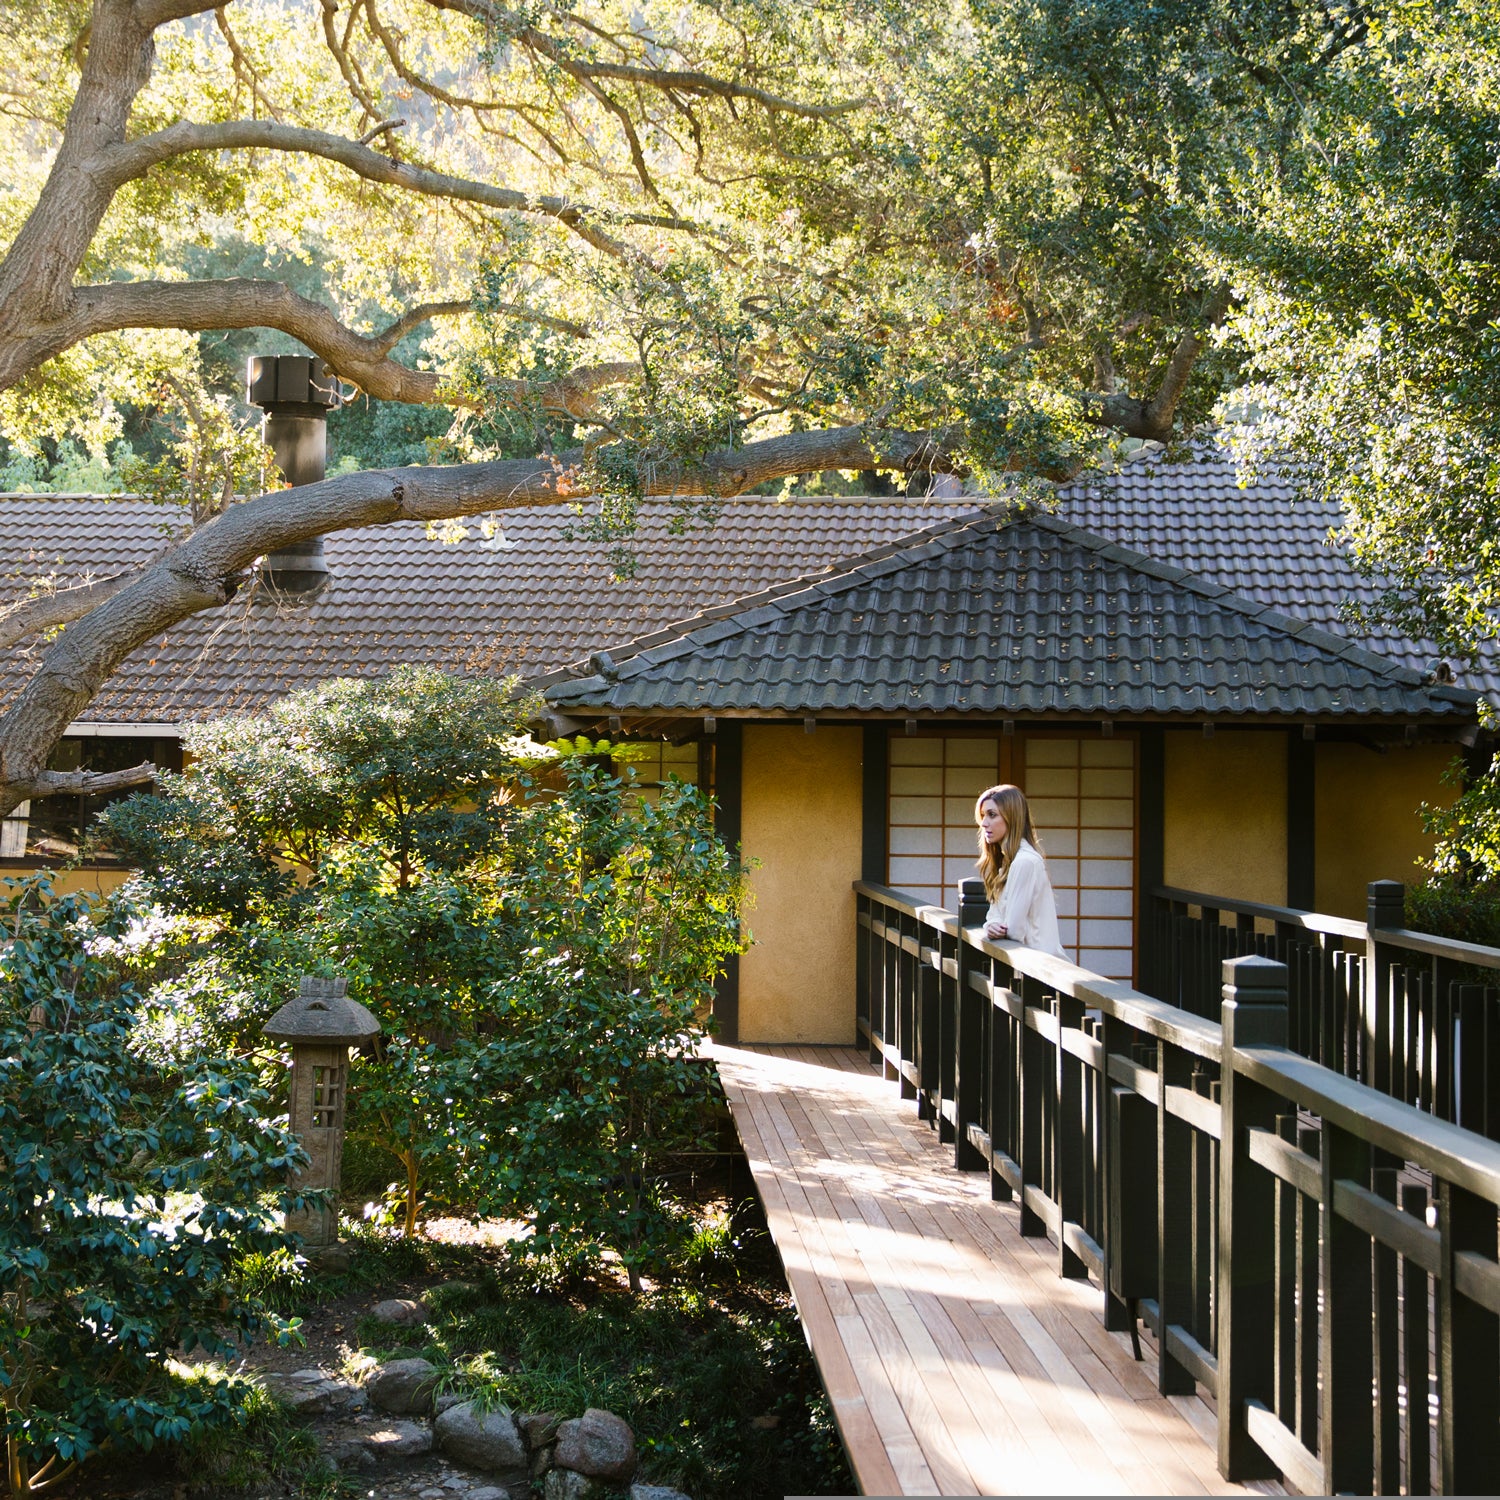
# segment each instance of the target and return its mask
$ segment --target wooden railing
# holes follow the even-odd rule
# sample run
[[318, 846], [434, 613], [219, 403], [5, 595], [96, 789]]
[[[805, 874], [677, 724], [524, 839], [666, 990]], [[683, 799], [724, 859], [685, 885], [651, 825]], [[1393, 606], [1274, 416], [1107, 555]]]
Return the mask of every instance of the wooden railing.
[[1220, 966], [1224, 959], [1254, 953], [1282, 961], [1289, 973], [1289, 1043], [1298, 1053], [1440, 1118], [1500, 1140], [1500, 951], [1404, 929], [1404, 886], [1382, 880], [1371, 885], [1365, 923], [1164, 887], [1152, 892], [1143, 987], [1158, 997], [1201, 1016], [1217, 1017]]
[[1022, 1232], [1055, 1241], [1060, 1275], [1098, 1279], [1106, 1326], [1135, 1332], [1138, 1317], [1156, 1336], [1157, 1383], [1165, 1395], [1204, 1386], [1217, 1400], [1220, 1470], [1228, 1480], [1280, 1474], [1307, 1493], [1493, 1493], [1500, 1466], [1500, 1147], [1292, 1051], [1287, 966], [1258, 954], [1220, 960], [1220, 1014], [1211, 1020], [1020, 946], [982, 938], [983, 905], [967, 904], [958, 916], [879, 885], [857, 882], [859, 1025], [873, 1052], [954, 1150], [956, 1168], [988, 1170], [993, 1197], [1018, 1201]]

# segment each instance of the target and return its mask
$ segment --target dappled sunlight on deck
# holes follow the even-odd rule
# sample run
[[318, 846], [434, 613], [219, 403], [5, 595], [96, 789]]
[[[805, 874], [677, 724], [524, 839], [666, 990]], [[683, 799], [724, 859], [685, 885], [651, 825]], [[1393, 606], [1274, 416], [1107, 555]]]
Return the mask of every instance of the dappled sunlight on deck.
[[865, 1494], [1177, 1494], [1279, 1492], [1277, 1485], [1227, 1485], [1214, 1467], [1212, 1414], [1199, 1397], [1161, 1397], [1149, 1366], [1134, 1362], [1127, 1336], [1104, 1330], [1097, 1286], [1057, 1276], [1057, 1250], [1047, 1239], [1022, 1239], [1014, 1206], [990, 1202], [988, 1172], [955, 1172], [951, 1152], [854, 1048], [713, 1048], [714, 1055], [806, 1331], [858, 1481]]

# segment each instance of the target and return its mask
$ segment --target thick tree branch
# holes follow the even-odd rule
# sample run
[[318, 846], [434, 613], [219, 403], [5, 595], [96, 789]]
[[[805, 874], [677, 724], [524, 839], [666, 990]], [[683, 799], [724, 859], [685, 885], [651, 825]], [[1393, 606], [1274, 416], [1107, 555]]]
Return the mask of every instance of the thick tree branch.
[[[93, 610], [75, 620], [45, 651], [35, 674], [0, 722], [0, 815], [30, 796], [44, 796], [56, 788], [42, 779], [51, 748], [127, 655], [190, 615], [228, 602], [249, 567], [262, 555], [327, 532], [400, 520], [434, 521], [575, 498], [582, 489], [580, 451], [542, 458], [442, 467], [370, 471], [267, 494], [235, 505], [194, 531]], [[861, 426], [815, 432], [794, 433], [708, 454], [698, 463], [667, 462], [646, 467], [641, 476], [644, 494], [737, 494], [769, 480], [827, 469], [892, 467], [942, 472], [952, 468], [939, 441], [920, 433], [871, 433]]]
[[216, 9], [215, 5], [204, 0], [136, 0], [129, 6], [135, 26], [148, 33], [165, 24]]
[[109, 772], [78, 771], [66, 772], [47, 770], [40, 772], [29, 782], [14, 783], [16, 791], [25, 793], [21, 800], [64, 794], [99, 795], [152, 782], [158, 771], [152, 762], [143, 762], [135, 766]]
[[[601, 227], [608, 219], [575, 202], [554, 196], [533, 195], [455, 176], [395, 160], [353, 140], [326, 132], [264, 120], [242, 120], [215, 124], [181, 122], [108, 151], [98, 165], [119, 186], [136, 179], [167, 160], [197, 151], [265, 149], [308, 155], [339, 163], [363, 178], [425, 195], [553, 218], [592, 245], [616, 257], [625, 254], [625, 247]], [[618, 222], [665, 229], [692, 231], [696, 226], [691, 221], [664, 214], [626, 214], [614, 216]]]
[[[1207, 344], [1206, 333], [1190, 328], [1181, 334], [1170, 355], [1154, 393], [1148, 398], [1133, 397], [1123, 392], [1090, 393], [1083, 398], [1085, 418], [1096, 426], [1109, 428], [1130, 436], [1156, 441], [1167, 441], [1171, 436], [1177, 408], [1186, 389], [1193, 369]], [[1210, 327], [1223, 321], [1230, 302], [1230, 289], [1224, 285], [1213, 292], [1204, 311], [1204, 319]]]
[[144, 568], [138, 568], [98, 580], [19, 601], [0, 612], [0, 649], [7, 649], [18, 642], [54, 629], [81, 617], [142, 575]]
[[384, 330], [368, 340], [372, 350], [386, 356], [404, 337], [422, 324], [436, 317], [457, 315], [470, 310], [471, 303], [466, 299], [425, 303], [409, 310]]

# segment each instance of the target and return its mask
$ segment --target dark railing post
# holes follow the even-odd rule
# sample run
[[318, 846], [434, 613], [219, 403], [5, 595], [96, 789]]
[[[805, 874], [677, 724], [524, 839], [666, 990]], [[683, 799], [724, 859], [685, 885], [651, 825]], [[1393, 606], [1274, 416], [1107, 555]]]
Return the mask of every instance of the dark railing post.
[[[978, 1170], [987, 1164], [968, 1137], [968, 1125], [980, 1122], [984, 1090], [983, 1069], [986, 1063], [982, 1008], [990, 1003], [972, 988], [969, 976], [983, 964], [982, 955], [963, 939], [961, 930], [958, 951], [956, 1007], [955, 1128], [955, 1167], [960, 1170]], [[982, 880], [971, 878], [960, 882], [960, 929], [983, 925], [989, 905]]]
[[1391, 951], [1377, 938], [1377, 930], [1404, 927], [1404, 888], [1401, 882], [1383, 880], [1370, 883], [1367, 888], [1367, 958], [1362, 1006], [1363, 1012], [1361, 1081], [1385, 1093], [1391, 1093], [1391, 1047], [1390, 983]]
[[1462, 1295], [1456, 1283], [1460, 1260], [1467, 1255], [1493, 1268], [1497, 1239], [1497, 1211], [1495, 1205], [1455, 1185], [1438, 1182], [1438, 1212], [1441, 1241], [1441, 1272], [1438, 1283], [1439, 1432], [1441, 1487], [1443, 1494], [1492, 1494], [1500, 1468], [1500, 1322], [1492, 1311]]
[[1250, 1131], [1275, 1129], [1278, 1102], [1271, 1092], [1238, 1072], [1236, 1051], [1248, 1047], [1286, 1047], [1288, 1032], [1287, 968], [1284, 964], [1255, 955], [1223, 961], [1221, 1124], [1217, 1257], [1218, 1465], [1226, 1480], [1275, 1477], [1277, 1469], [1249, 1436], [1245, 1408], [1249, 1398], [1274, 1406], [1275, 1182], [1270, 1174], [1251, 1165]]

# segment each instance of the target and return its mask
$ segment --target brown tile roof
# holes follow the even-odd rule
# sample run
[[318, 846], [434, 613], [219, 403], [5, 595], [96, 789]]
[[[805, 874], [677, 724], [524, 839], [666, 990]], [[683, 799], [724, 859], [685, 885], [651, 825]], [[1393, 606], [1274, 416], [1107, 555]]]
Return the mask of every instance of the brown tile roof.
[[[537, 507], [504, 514], [504, 549], [485, 544], [472, 521], [465, 542], [447, 546], [407, 523], [334, 534], [325, 545], [334, 580], [308, 604], [280, 607], [261, 595], [194, 617], [126, 659], [87, 712], [93, 721], [175, 723], [229, 711], [257, 709], [286, 691], [340, 675], [378, 675], [399, 662], [424, 662], [473, 673], [533, 675], [788, 579], [822, 571], [852, 551], [901, 536], [933, 519], [969, 511], [973, 501], [748, 497], [724, 506], [717, 524], [672, 535], [673, 506], [654, 500], [643, 505], [636, 577], [612, 582], [602, 544], [566, 540], [561, 533], [577, 520], [565, 507]], [[59, 559], [59, 581], [108, 574], [144, 561], [163, 545], [162, 526], [173, 514], [138, 500], [11, 495], [0, 499], [0, 604]], [[0, 663], [0, 703], [10, 700], [25, 679], [27, 660]]]
[[[1344, 636], [1399, 663], [1424, 671], [1442, 654], [1432, 642], [1410, 638], [1386, 626], [1363, 627], [1351, 624], [1344, 613], [1348, 605], [1376, 606], [1384, 584], [1361, 571], [1329, 537], [1342, 523], [1338, 508], [1331, 503], [1298, 499], [1291, 484], [1271, 474], [1242, 489], [1234, 464], [1226, 454], [1204, 446], [1186, 461], [1168, 461], [1158, 454], [1144, 455], [1109, 476], [1089, 476], [1058, 490], [1059, 515], [1151, 557], [1201, 575], [1245, 597]], [[1493, 647], [1473, 664], [1452, 663], [1459, 683], [1500, 698], [1500, 664]]]

